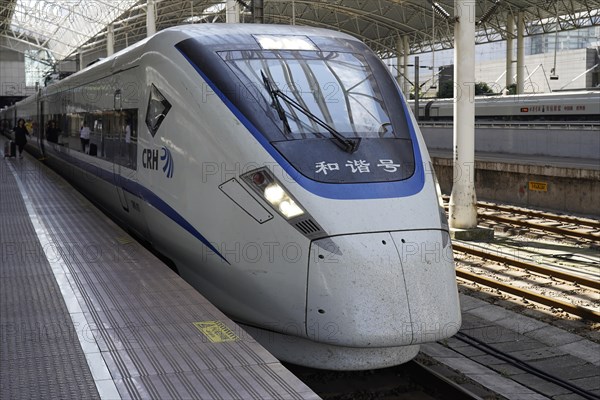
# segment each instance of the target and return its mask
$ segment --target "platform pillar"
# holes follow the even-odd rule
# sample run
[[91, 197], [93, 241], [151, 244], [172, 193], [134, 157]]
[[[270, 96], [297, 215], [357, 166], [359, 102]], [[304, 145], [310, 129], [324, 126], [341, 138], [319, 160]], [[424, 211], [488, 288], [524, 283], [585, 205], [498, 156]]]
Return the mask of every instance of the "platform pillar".
[[517, 94], [523, 94], [524, 90], [525, 70], [524, 57], [525, 59], [524, 34], [524, 14], [521, 10], [518, 14], [517, 27]]
[[398, 84], [402, 91], [403, 93], [403, 78], [404, 80], [403, 73], [403, 69], [401, 69], [403, 64], [403, 56], [404, 50], [403, 45], [403, 41], [401, 36], [398, 36], [396, 40], [397, 67], [396, 80]]
[[514, 26], [514, 16], [509, 13], [507, 17], [507, 21], [506, 28], [507, 32], [506, 37], [507, 37], [506, 44], [506, 84], [505, 86], [507, 90], [513, 83], [513, 78], [514, 74], [513, 69], [513, 58], [514, 50], [513, 46]]
[[403, 55], [403, 73], [405, 78], [403, 86], [404, 88], [404, 94], [407, 99], [411, 98], [410, 97], [410, 83], [408, 79], [409, 74], [408, 69], [410, 50], [409, 40], [408, 36], [403, 36], [403, 48], [404, 46]]
[[474, 183], [474, 113], [475, 49], [475, 19], [476, 5], [474, 0], [455, 0], [455, 14], [457, 21], [454, 26], [455, 42], [454, 58], [455, 62], [454, 71], [455, 80], [454, 91], [454, 120], [453, 129], [454, 151], [453, 165], [454, 171], [454, 180], [449, 207], [449, 223], [451, 228], [468, 229], [477, 227], [477, 220], [476, 199]]
[[146, 21], [147, 29], [147, 37], [149, 37], [155, 34], [156, 32], [155, 8], [155, 0], [147, 0], [147, 17]]
[[254, 0], [252, 4], [252, 6], [253, 22], [256, 23], [260, 24], [264, 23], [264, 7], [263, 0]]
[[114, 54], [114, 25], [110, 23], [107, 27], [107, 57], [108, 57]]
[[240, 10], [239, 3], [236, 2], [238, 1], [232, 0], [227, 0], [226, 3], [226, 23], [239, 23], [240, 21]]

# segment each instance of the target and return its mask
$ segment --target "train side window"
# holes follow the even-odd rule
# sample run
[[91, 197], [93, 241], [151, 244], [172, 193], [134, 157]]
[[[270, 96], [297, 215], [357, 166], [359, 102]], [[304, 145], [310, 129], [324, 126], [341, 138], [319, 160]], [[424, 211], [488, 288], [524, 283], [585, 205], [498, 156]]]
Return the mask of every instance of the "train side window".
[[154, 84], [152, 84], [146, 116], [145, 122], [153, 137], [154, 137], [164, 119], [171, 108], [171, 105]]

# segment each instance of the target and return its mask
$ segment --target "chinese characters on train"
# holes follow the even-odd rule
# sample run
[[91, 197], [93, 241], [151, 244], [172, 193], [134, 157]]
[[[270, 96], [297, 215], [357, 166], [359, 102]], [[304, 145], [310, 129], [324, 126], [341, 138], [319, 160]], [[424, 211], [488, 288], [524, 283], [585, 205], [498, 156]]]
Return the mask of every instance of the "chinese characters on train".
[[551, 112], [572, 111], [585, 111], [586, 107], [585, 105], [535, 105], [522, 109], [522, 111], [527, 112]]
[[365, 160], [349, 160], [344, 164], [340, 165], [339, 163], [329, 163], [325, 161], [322, 161], [315, 164], [315, 173], [327, 175], [329, 172], [336, 171], [340, 171], [341, 168], [345, 168], [350, 172], [354, 174], [371, 173], [371, 168], [379, 168], [386, 172], [391, 173], [397, 172], [401, 165], [402, 164], [396, 163], [390, 159], [381, 159], [377, 164], [373, 165]]

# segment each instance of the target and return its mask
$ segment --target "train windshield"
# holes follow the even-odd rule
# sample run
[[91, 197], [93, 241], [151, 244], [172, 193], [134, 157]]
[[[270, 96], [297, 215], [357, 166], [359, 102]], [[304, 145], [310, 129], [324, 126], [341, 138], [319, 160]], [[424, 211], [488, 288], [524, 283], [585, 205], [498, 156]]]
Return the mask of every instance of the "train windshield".
[[[331, 138], [331, 128], [347, 138], [392, 138], [397, 137], [392, 127], [389, 111], [377, 81], [371, 68], [363, 56], [359, 54], [336, 52], [312, 51], [252, 51], [223, 51], [219, 54], [237, 76], [244, 76], [250, 83], [250, 93], [256, 98], [260, 96], [278, 110], [284, 133], [288, 140], [312, 138]], [[282, 93], [281, 100], [273, 95], [274, 90]], [[327, 130], [318, 120], [326, 124]]]

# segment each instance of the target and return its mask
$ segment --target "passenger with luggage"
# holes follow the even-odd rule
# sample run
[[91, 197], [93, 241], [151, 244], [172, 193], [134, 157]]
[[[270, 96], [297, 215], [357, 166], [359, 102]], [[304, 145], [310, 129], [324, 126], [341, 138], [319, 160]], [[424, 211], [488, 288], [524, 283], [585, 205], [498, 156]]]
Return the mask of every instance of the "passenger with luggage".
[[12, 140], [8, 140], [10, 141], [5, 142], [4, 151], [4, 157], [14, 157], [16, 152], [16, 145], [14, 141]]
[[24, 149], [27, 142], [27, 137], [29, 136], [29, 132], [25, 125], [25, 120], [21, 118], [18, 120], [17, 125], [14, 130], [15, 140], [16, 145], [18, 149], [18, 157], [23, 158], [22, 154]]

